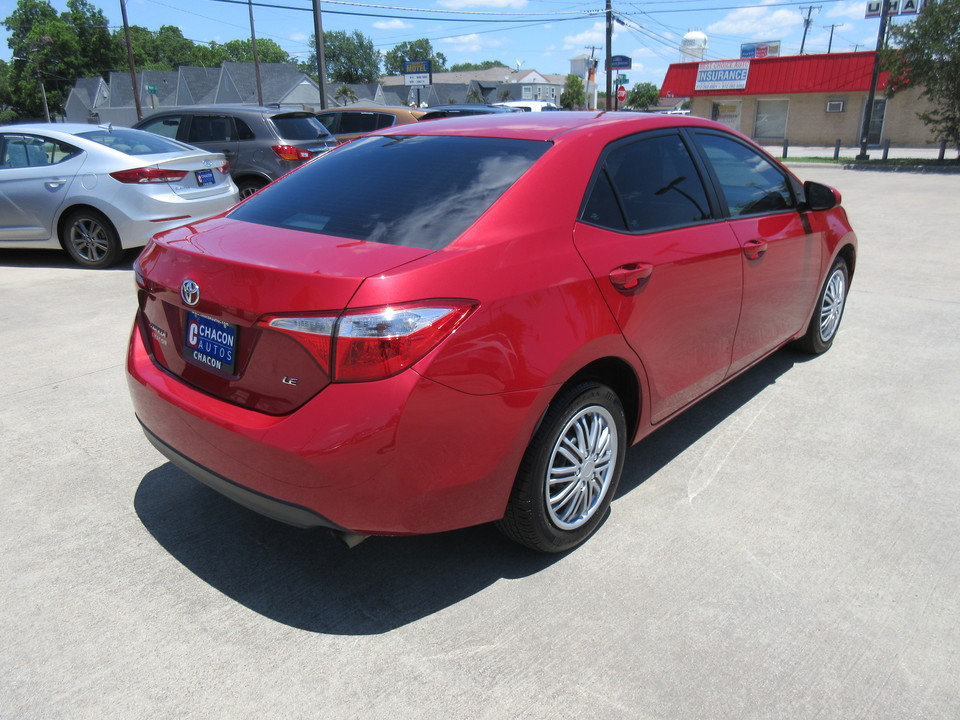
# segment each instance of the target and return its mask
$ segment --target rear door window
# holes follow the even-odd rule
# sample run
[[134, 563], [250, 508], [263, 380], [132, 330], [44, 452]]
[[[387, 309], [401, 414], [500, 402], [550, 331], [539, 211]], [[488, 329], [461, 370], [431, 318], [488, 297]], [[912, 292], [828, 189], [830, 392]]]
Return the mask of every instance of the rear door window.
[[551, 146], [548, 142], [510, 139], [432, 136], [394, 136], [363, 138], [319, 158], [253, 196], [231, 213], [232, 219], [353, 239], [431, 249], [444, 248], [465, 230]]
[[698, 171], [684, 143], [677, 133], [640, 137], [614, 146], [605, 155], [599, 173], [581, 214], [581, 221], [614, 230], [641, 233], [696, 224], [710, 219], [711, 209]]

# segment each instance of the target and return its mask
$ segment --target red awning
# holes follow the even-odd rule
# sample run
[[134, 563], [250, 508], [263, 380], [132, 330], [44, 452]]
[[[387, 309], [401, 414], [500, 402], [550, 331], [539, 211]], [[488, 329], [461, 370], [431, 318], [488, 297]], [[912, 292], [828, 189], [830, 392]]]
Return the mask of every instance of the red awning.
[[[872, 75], [875, 51], [759, 58], [751, 58], [745, 89], [717, 90], [695, 90], [697, 71], [702, 63], [694, 62], [673, 64], [669, 68], [660, 91], [660, 97], [733, 96], [752, 95], [778, 95], [802, 93], [821, 93], [868, 92]], [[889, 73], [880, 73], [877, 90], [885, 89]]]

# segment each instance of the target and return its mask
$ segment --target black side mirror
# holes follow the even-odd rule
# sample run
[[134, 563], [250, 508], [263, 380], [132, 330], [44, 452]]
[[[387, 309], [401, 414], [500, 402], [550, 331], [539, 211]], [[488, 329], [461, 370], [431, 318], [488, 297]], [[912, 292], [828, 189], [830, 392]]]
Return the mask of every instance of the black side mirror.
[[804, 187], [805, 202], [803, 204], [803, 209], [811, 211], [826, 211], [835, 207], [841, 203], [841, 197], [838, 191], [826, 185], [812, 181], [806, 181]]

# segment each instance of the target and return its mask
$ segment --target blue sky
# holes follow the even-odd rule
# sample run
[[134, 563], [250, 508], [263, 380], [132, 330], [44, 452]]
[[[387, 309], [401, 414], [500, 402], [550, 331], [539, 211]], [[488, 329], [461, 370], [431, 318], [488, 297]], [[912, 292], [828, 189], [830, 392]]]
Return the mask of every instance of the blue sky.
[[[366, 2], [323, 2], [323, 30], [361, 30], [384, 53], [399, 42], [425, 37], [447, 58], [448, 64], [493, 59], [546, 73], [567, 74], [570, 58], [596, 49], [597, 56], [603, 57], [604, 29], [602, 16], [587, 11], [603, 12], [604, 0], [383, 0]], [[833, 52], [875, 48], [879, 19], [864, 19], [866, 0], [768, 0], [764, 2], [729, 0], [669, 0], [634, 2], [613, 1], [613, 9], [626, 23], [615, 25], [612, 53], [629, 56], [634, 60], [628, 83], [651, 82], [660, 85], [669, 64], [680, 61], [678, 46], [685, 32], [698, 29], [708, 36], [707, 59], [738, 58], [741, 43], [780, 40], [783, 55], [799, 53], [807, 9], [813, 7], [804, 53], [826, 52], [833, 27]], [[127, 0], [128, 21], [155, 30], [162, 25], [177, 25], [186, 37], [198, 42], [225, 41], [249, 36], [248, 5], [221, 0]], [[313, 24], [311, 0], [255, 0], [274, 7], [253, 6], [257, 38], [272, 38], [289, 53], [306, 59]], [[90, 1], [107, 15], [112, 27], [122, 26], [119, 0], [106, 2]], [[0, 27], [0, 59], [10, 60], [6, 30]], [[16, 7], [16, 0], [0, 0], [0, 18], [6, 18]], [[57, 11], [66, 10], [66, 0], [52, 0]]]

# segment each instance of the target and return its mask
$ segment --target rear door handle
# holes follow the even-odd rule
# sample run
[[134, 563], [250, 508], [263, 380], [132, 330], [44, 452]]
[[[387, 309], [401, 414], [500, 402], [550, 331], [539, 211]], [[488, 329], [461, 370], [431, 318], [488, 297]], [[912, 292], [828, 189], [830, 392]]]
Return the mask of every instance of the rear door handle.
[[628, 293], [639, 288], [643, 282], [649, 278], [653, 272], [654, 266], [647, 263], [638, 262], [623, 265], [616, 268], [609, 273], [609, 278], [614, 287], [619, 291], [624, 293]]
[[59, 187], [63, 185], [67, 182], [67, 178], [53, 178], [44, 182], [49, 188], [54, 189]]
[[744, 243], [743, 247], [743, 251], [747, 258], [752, 260], [757, 259], [766, 252], [768, 248], [768, 244], [765, 240], [755, 239]]

